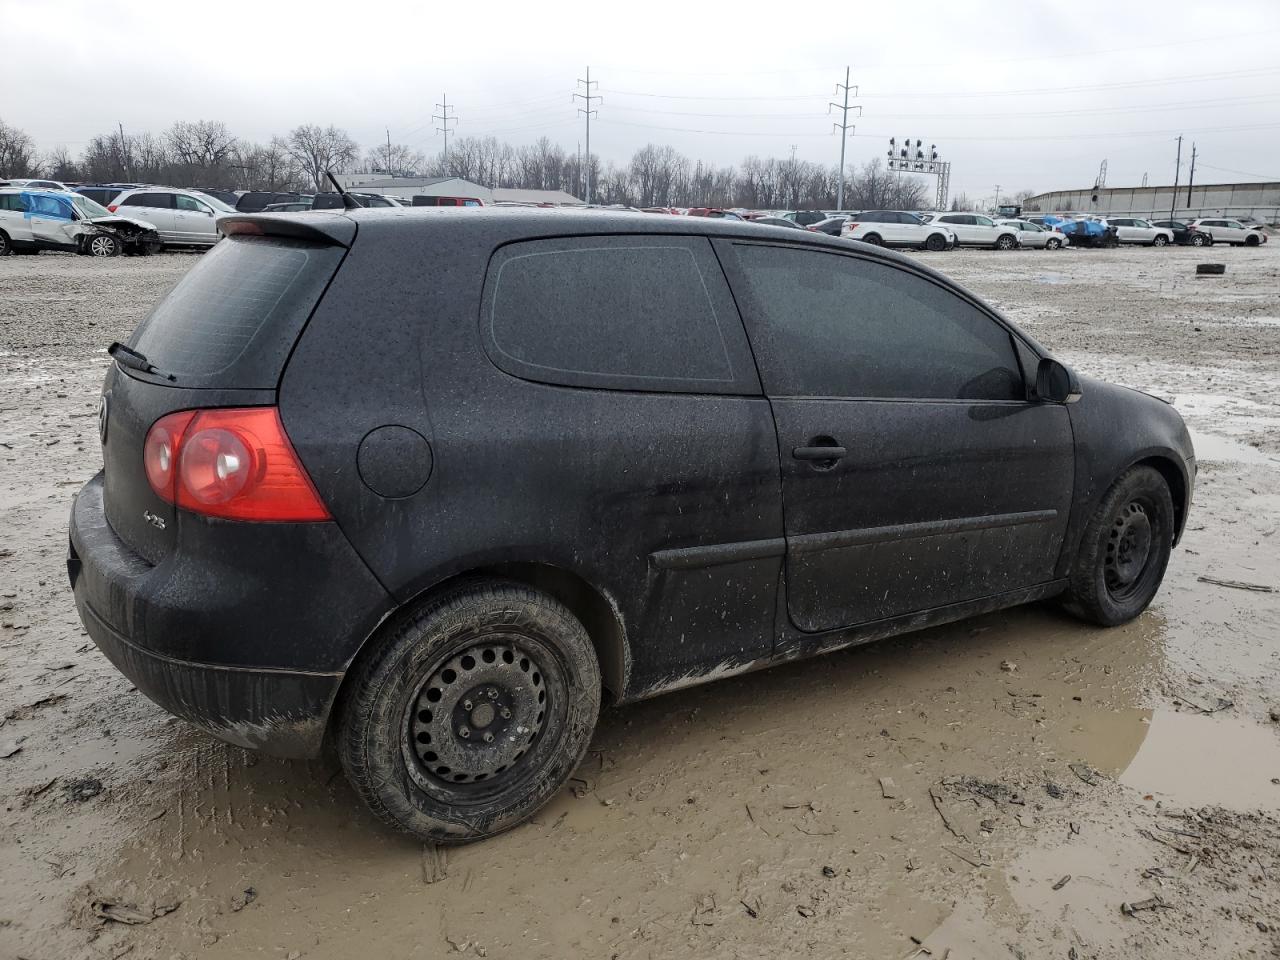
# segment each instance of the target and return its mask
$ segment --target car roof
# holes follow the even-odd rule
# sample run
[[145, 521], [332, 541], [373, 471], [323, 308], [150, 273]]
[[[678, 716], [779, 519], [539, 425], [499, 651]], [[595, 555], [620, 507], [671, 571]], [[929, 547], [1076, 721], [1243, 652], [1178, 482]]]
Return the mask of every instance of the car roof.
[[[325, 234], [332, 242], [349, 245], [357, 230], [363, 236], [381, 236], [416, 244], [433, 234], [478, 240], [496, 246], [511, 242], [546, 238], [603, 235], [653, 235], [704, 236], [734, 240], [775, 240], [786, 244], [851, 252], [851, 241], [819, 233], [747, 221], [705, 217], [665, 216], [619, 210], [488, 206], [477, 208], [424, 207], [399, 207], [316, 210], [303, 212], [226, 214], [218, 219], [219, 227], [233, 233], [236, 222], [248, 224], [246, 232], [256, 232], [268, 223], [278, 223], [286, 230]], [[859, 243], [853, 250], [859, 254], [936, 274], [917, 260], [888, 249]]]

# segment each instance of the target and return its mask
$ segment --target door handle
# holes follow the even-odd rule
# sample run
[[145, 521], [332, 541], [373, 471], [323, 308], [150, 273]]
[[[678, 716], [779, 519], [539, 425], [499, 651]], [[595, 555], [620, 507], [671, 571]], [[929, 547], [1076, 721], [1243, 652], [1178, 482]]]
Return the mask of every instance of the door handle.
[[808, 461], [835, 461], [845, 456], [847, 452], [846, 447], [834, 445], [824, 446], [798, 446], [793, 448], [792, 455], [794, 459]]

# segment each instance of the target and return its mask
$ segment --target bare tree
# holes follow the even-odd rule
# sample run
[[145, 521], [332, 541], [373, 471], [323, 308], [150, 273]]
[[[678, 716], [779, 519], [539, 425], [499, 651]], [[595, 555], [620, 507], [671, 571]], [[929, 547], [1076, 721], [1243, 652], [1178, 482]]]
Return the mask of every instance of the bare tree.
[[0, 176], [21, 177], [39, 175], [40, 167], [34, 142], [26, 132], [20, 129], [6, 124], [0, 119]]
[[359, 148], [346, 132], [331, 125], [325, 128], [315, 125], [302, 125], [293, 129], [284, 142], [289, 153], [299, 164], [317, 191], [326, 189], [325, 174], [328, 169], [341, 170], [354, 163], [359, 156]]
[[170, 177], [180, 185], [204, 184], [220, 187], [233, 185], [236, 180], [236, 173], [230, 166], [236, 154], [236, 141], [221, 121], [179, 121], [163, 136], [173, 170]]
[[380, 172], [399, 177], [415, 175], [427, 167], [423, 154], [403, 144], [381, 143], [367, 152], [365, 163], [371, 172]]
[[80, 167], [66, 146], [60, 145], [51, 150], [45, 157], [42, 166], [44, 171], [49, 178], [59, 181], [78, 181], [83, 179]]

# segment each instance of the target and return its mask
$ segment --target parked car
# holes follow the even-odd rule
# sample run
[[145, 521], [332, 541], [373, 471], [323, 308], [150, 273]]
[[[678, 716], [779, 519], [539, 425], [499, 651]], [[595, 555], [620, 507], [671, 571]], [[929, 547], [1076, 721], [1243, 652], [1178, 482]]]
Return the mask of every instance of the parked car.
[[485, 205], [481, 199], [472, 197], [456, 197], [413, 195], [412, 200], [412, 206], [424, 206], [479, 207]]
[[299, 212], [313, 209], [311, 201], [302, 201], [300, 202], [287, 202], [268, 204], [261, 212], [275, 213], [284, 212]]
[[1133, 217], [1099, 217], [1099, 222], [1115, 228], [1118, 241], [1122, 244], [1138, 244], [1156, 246], [1163, 246], [1173, 243], [1173, 231], [1169, 228], [1157, 227], [1147, 220]]
[[1260, 230], [1250, 229], [1237, 220], [1226, 218], [1200, 218], [1190, 221], [1189, 226], [1208, 237], [1211, 243], [1224, 243], [1234, 245], [1257, 245], [1266, 241], [1266, 234]]
[[1154, 227], [1170, 230], [1172, 237], [1172, 242], [1176, 245], [1190, 245], [1193, 232], [1186, 222], [1178, 220], [1159, 220], [1151, 222]]
[[12, 253], [38, 253], [45, 250], [74, 252], [99, 257], [110, 257], [122, 254], [149, 254], [159, 249], [159, 238], [154, 225], [143, 220], [113, 214], [86, 196], [73, 192], [0, 188], [0, 256]]
[[213, 246], [220, 238], [216, 222], [218, 217], [236, 212], [233, 208], [213, 197], [191, 190], [163, 187], [145, 187], [124, 191], [108, 205], [108, 210], [137, 216], [155, 224], [162, 244], [166, 246]]
[[1018, 248], [1018, 239], [1016, 231], [1006, 226], [1000, 226], [991, 218], [981, 214], [965, 213], [939, 213], [928, 222], [948, 226], [957, 236], [957, 245], [990, 247], [1001, 250], [1011, 250]]
[[138, 188], [146, 185], [133, 183], [112, 183], [110, 184], [94, 184], [80, 185], [74, 188], [76, 192], [88, 197], [97, 203], [105, 207], [111, 203], [125, 190]]
[[35, 191], [47, 191], [72, 192], [71, 188], [62, 182], [44, 179], [24, 178], [11, 178], [0, 182], [0, 187], [9, 187]]
[[232, 208], [238, 209], [238, 201], [243, 192], [236, 191], [217, 188], [211, 188], [199, 186], [191, 188], [196, 191], [215, 198]]
[[841, 233], [844, 224], [849, 219], [847, 215], [839, 215], [826, 218], [822, 220], [809, 224], [803, 228], [809, 232], [823, 233], [829, 236], [838, 237]]
[[285, 191], [249, 191], [240, 195], [234, 205], [237, 211], [244, 213], [259, 212], [274, 204], [289, 203], [306, 203], [309, 209], [312, 199], [311, 195]]
[[1065, 234], [1053, 227], [1044, 226], [1027, 220], [1010, 219], [1008, 220], [998, 220], [997, 224], [1010, 227], [1017, 231], [1019, 246], [1034, 249], [1045, 249], [1056, 250], [1068, 245], [1069, 241]]
[[800, 210], [783, 213], [783, 218], [794, 221], [798, 225], [804, 227], [812, 226], [830, 217], [826, 212], [819, 210]]
[[753, 217], [750, 222], [768, 226], [777, 226], [795, 229], [805, 229], [794, 221], [782, 217], [768, 216]]
[[738, 221], [744, 220], [745, 218], [734, 212], [718, 208], [697, 207], [689, 208], [686, 215], [696, 217], [705, 217]]
[[912, 247], [937, 251], [949, 249], [956, 245], [956, 235], [948, 227], [927, 223], [914, 214], [901, 211], [873, 210], [853, 214], [841, 227], [840, 236], [876, 245], [895, 247]]
[[[361, 207], [396, 207], [400, 205], [389, 198], [376, 194], [348, 191], [348, 196], [352, 197]], [[343, 209], [345, 205], [342, 194], [334, 192], [322, 192], [315, 195], [311, 204], [311, 209]]]
[[556, 794], [585, 755], [603, 697], [623, 703], [804, 655], [1053, 596], [1092, 624], [1130, 622], [1152, 601], [1187, 520], [1196, 466], [1190, 437], [1175, 408], [1153, 396], [1079, 376], [991, 306], [916, 260], [863, 244], [709, 218], [520, 209], [496, 216], [407, 217], [359, 209], [339, 215], [227, 216], [224, 242], [193, 267], [112, 355], [99, 414], [105, 466], [73, 500], [67, 568], [81, 619], [93, 640], [144, 695], [217, 736], [245, 747], [310, 757], [329, 736], [356, 791], [382, 819], [428, 840], [456, 844], [514, 827]]

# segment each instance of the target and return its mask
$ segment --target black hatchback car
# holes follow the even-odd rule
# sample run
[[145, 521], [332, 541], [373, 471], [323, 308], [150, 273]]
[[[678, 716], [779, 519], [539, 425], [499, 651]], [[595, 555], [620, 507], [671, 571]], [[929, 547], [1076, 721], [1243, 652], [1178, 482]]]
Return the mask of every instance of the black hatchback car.
[[383, 819], [433, 841], [457, 842], [493, 834], [525, 819], [559, 789], [586, 751], [602, 700], [626, 702], [762, 666], [1051, 596], [1090, 622], [1111, 626], [1137, 617], [1156, 593], [1189, 511], [1196, 462], [1182, 418], [1160, 399], [1078, 376], [987, 304], [928, 267], [894, 252], [799, 231], [712, 219], [530, 209], [402, 210], [221, 218], [225, 235], [113, 353], [100, 408], [104, 466], [73, 501], [68, 567], [79, 613], [92, 639], [139, 690], [170, 711], [232, 743], [291, 756], [313, 756], [330, 740], [356, 790]]

